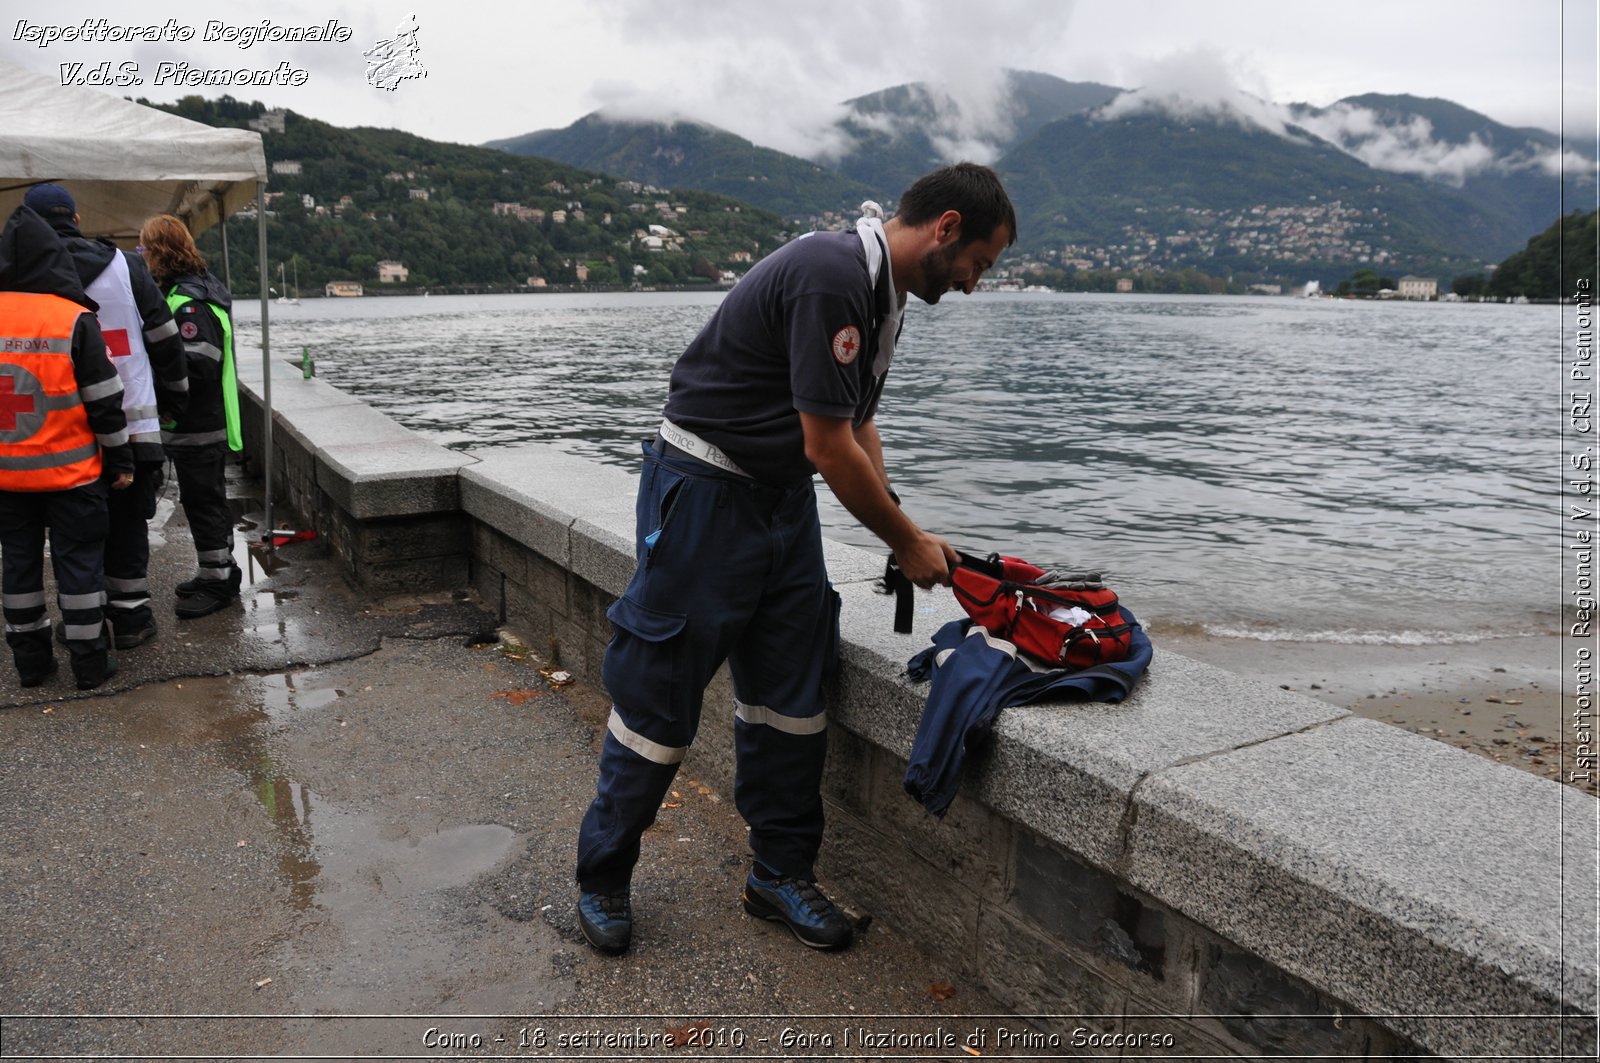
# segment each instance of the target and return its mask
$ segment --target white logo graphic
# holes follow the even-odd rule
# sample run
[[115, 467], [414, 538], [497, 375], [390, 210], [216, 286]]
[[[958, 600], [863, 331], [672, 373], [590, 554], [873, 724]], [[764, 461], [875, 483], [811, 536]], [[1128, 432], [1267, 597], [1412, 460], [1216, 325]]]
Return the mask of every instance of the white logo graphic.
[[393, 91], [405, 80], [426, 78], [428, 72], [416, 58], [419, 48], [417, 38], [419, 30], [416, 17], [414, 13], [408, 15], [397, 25], [395, 36], [378, 42], [362, 53], [367, 59], [366, 77], [369, 84], [377, 88]]

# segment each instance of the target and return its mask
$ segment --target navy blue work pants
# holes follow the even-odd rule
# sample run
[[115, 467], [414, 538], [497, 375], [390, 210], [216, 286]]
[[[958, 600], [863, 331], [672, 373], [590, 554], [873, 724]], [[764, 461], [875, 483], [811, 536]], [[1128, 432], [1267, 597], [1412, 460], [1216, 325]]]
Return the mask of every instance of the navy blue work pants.
[[226, 463], [228, 452], [226, 444], [221, 442], [199, 446], [168, 445], [166, 451], [174, 466], [179, 486], [179, 498], [192, 534], [198, 561], [197, 579], [226, 581], [237, 566], [233, 556], [233, 519], [226, 491]]
[[604, 658], [603, 677], [614, 704], [601, 756], [597, 793], [579, 830], [577, 881], [585, 891], [615, 892], [627, 886], [640, 851], [640, 837], [651, 824], [698, 727], [704, 689], [724, 660], [729, 663], [735, 688], [736, 806], [748, 825], [753, 856], [774, 873], [810, 879], [824, 828], [820, 784], [826, 748], [823, 681], [838, 659], [838, 600], [826, 577], [814, 488], [809, 480], [781, 489], [722, 472], [686, 456], [664, 456], [647, 443], [636, 507], [636, 574], [608, 613], [615, 631]]
[[104, 604], [103, 550], [108, 528], [108, 486], [101, 480], [62, 492], [0, 492], [0, 584], [6, 639], [20, 674], [41, 672], [52, 658], [51, 623], [46, 606], [44, 571], [45, 541], [48, 534], [66, 643], [75, 671], [94, 672], [103, 668], [109, 642], [103, 630]]
[[108, 615], [115, 634], [128, 635], [141, 631], [152, 622], [151, 593], [148, 578], [149, 553], [148, 521], [155, 515], [159, 491], [165, 480], [164, 462], [137, 462], [134, 483], [125, 490], [109, 492], [109, 532], [106, 540], [104, 560]]

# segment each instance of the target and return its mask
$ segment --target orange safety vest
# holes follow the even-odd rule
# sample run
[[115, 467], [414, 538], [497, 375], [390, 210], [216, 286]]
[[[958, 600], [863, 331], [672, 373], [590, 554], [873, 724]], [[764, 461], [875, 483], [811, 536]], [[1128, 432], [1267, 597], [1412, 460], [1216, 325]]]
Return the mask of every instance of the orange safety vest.
[[62, 491], [93, 482], [101, 474], [101, 449], [91, 428], [78, 389], [72, 356], [72, 340], [79, 316], [88, 312], [84, 307], [65, 298], [48, 294], [0, 292], [0, 490], [26, 492]]

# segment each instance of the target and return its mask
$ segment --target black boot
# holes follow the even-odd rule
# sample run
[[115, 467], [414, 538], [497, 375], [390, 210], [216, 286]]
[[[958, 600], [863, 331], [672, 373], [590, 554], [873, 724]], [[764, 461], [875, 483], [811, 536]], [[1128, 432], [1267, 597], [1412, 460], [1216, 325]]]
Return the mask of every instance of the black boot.
[[49, 633], [45, 631], [7, 633], [6, 640], [10, 646], [21, 686], [25, 688], [37, 687], [58, 670]]
[[50, 654], [40, 659], [30, 659], [26, 664], [20, 656], [15, 659], [19, 677], [19, 685], [24, 688], [37, 687], [58, 671], [58, 665], [54, 655]]
[[211, 614], [238, 600], [242, 576], [241, 570], [234, 566], [229, 578], [220, 580], [198, 579], [189, 582], [193, 589], [187, 593], [180, 593], [175, 606], [175, 613], [181, 619], [193, 619]]
[[71, 665], [77, 688], [81, 690], [95, 689], [118, 672], [118, 664], [112, 648], [112, 636], [109, 621], [102, 627], [101, 633], [95, 640], [68, 644], [72, 654]]

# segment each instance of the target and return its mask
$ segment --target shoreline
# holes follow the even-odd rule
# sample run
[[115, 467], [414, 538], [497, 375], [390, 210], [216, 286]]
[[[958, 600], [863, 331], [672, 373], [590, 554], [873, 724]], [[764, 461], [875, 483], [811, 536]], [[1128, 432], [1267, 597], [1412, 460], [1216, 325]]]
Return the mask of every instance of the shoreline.
[[[1564, 736], [1562, 636], [1549, 634], [1490, 639], [1478, 642], [1422, 645], [1359, 645], [1258, 640], [1154, 629], [1150, 632], [1158, 654], [1162, 648], [1342, 707], [1359, 716], [1395, 725], [1501, 763], [1557, 781], [1565, 781], [1560, 744]], [[1566, 783], [1591, 795], [1600, 796], [1595, 778]]]

